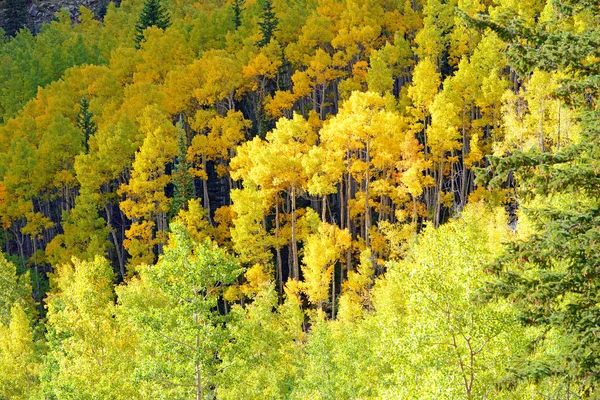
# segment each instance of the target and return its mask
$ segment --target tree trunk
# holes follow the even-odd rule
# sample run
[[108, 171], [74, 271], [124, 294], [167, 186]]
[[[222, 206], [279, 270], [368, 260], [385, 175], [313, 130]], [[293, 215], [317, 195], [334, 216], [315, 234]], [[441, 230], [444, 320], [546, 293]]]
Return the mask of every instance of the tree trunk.
[[440, 160], [439, 167], [437, 188], [437, 192], [434, 205], [434, 227], [438, 227], [440, 223], [441, 203], [441, 197], [443, 178], [443, 160]]
[[292, 186], [291, 191], [291, 209], [292, 217], [291, 215], [292, 227], [291, 240], [292, 250], [293, 276], [294, 279], [299, 279], [299, 273], [298, 254], [296, 238], [296, 190], [295, 186]]
[[108, 204], [105, 205], [105, 210], [107, 217], [107, 226], [111, 234], [117, 255], [119, 263], [119, 268], [122, 280], [126, 279], [125, 278], [125, 273], [123, 255], [119, 245], [115, 230], [111, 223], [111, 213], [109, 209]]
[[280, 229], [279, 220], [279, 199], [277, 199], [275, 205], [276, 212], [275, 221], [276, 229], [275, 233], [276, 239], [276, 255], [278, 282], [279, 294], [282, 295], [283, 293], [283, 281], [282, 266], [281, 251], [279, 243], [279, 233]]
[[203, 181], [203, 203], [204, 207], [207, 211], [207, 218], [208, 222], [212, 225], [211, 215], [210, 202], [209, 196], [208, 193], [208, 176], [206, 156], [203, 153], [202, 157], [202, 161], [203, 169], [206, 175], [206, 180]]
[[370, 162], [369, 145], [369, 141], [367, 141], [366, 146], [366, 161], [367, 167], [365, 175], [365, 184], [364, 182], [365, 190], [365, 244], [368, 249], [370, 246], [369, 233], [371, 226], [371, 218], [369, 204], [369, 191], [370, 169]]

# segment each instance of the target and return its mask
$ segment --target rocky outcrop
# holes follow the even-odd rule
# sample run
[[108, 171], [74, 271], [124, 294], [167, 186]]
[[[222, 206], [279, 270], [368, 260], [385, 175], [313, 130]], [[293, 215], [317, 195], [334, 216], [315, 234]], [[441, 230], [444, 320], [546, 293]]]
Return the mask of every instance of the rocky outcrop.
[[43, 23], [51, 21], [55, 13], [65, 8], [69, 10], [73, 20], [76, 20], [79, 12], [79, 7], [83, 6], [97, 13], [99, 1], [97, 0], [50, 0], [35, 2], [29, 7], [29, 27], [32, 32], [38, 32]]
[[[83, 6], [88, 8], [98, 15], [101, 0], [45, 0], [43, 1], [33, 1], [28, 6], [28, 11], [29, 15], [28, 20], [28, 27], [34, 33], [39, 32], [43, 23], [51, 22], [56, 13], [64, 8], [68, 9], [71, 15], [73, 21], [77, 20], [79, 7]], [[4, 1], [0, 1], [0, 27], [3, 27], [5, 23]]]

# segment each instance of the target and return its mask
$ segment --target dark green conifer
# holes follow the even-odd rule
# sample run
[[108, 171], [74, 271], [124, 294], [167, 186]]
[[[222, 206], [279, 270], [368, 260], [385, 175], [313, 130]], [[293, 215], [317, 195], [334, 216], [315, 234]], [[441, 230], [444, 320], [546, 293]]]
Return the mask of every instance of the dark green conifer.
[[109, 1], [110, 0], [99, 0], [97, 12], [98, 17], [100, 20], [104, 20], [104, 18], [107, 12]]
[[7, 36], [14, 37], [18, 31], [22, 28], [26, 26], [28, 17], [27, 2], [26, 0], [5, 0], [5, 23], [4, 30]]
[[170, 25], [170, 18], [166, 10], [162, 5], [160, 0], [146, 0], [140, 16], [140, 18], [136, 26], [136, 34], [135, 38], [136, 48], [140, 47], [141, 43], [144, 39], [144, 30], [152, 26], [156, 26], [164, 30]]
[[[515, 18], [507, 18], [504, 26], [486, 20], [471, 20], [477, 27], [494, 29], [508, 44], [507, 54], [513, 68], [525, 77], [535, 69], [563, 73], [562, 86], [555, 92], [555, 97], [580, 112], [581, 141], [553, 154], [547, 151], [517, 151], [507, 157], [490, 159], [490, 166], [481, 177], [483, 181], [493, 186], [505, 181], [508, 174], [516, 174], [520, 186], [517, 200], [538, 199], [527, 211], [535, 227], [534, 233], [525, 240], [512, 244], [492, 269], [500, 277], [491, 287], [489, 294], [509, 298], [524, 324], [541, 327], [544, 333], [532, 344], [532, 350], [540, 349], [548, 338], [552, 338], [552, 350], [545, 355], [533, 354], [521, 363], [507, 382], [514, 384], [524, 378], [539, 380], [549, 376], [558, 376], [566, 380], [567, 391], [579, 398], [596, 398], [600, 393], [600, 111], [597, 106], [600, 95], [600, 67], [596, 61], [600, 56], [600, 18], [598, 0], [554, 0], [552, 3], [558, 19], [550, 24], [531, 27]], [[586, 28], [579, 31], [562, 29], [579, 15], [586, 17]]]
[[263, 0], [261, 20], [258, 22], [262, 36], [262, 38], [257, 44], [259, 48], [266, 46], [270, 42], [273, 37], [274, 33], [277, 28], [278, 20], [274, 12], [272, 0]]
[[242, 22], [241, 17], [243, 0], [234, 0], [233, 5], [234, 17], [234, 21], [235, 27], [236, 29], [240, 27]]
[[175, 216], [182, 209], [187, 209], [188, 200], [194, 196], [194, 189], [193, 178], [189, 171], [191, 165], [187, 160], [187, 149], [188, 145], [187, 141], [187, 137], [181, 116], [177, 124], [178, 132], [178, 154], [176, 158], [173, 173], [173, 182], [174, 190], [173, 199], [170, 212], [171, 216]]
[[79, 112], [77, 116], [77, 125], [79, 129], [83, 132], [84, 136], [84, 145], [87, 152], [88, 148], [88, 142], [89, 138], [95, 134], [97, 130], [97, 126], [96, 122], [92, 120], [94, 115], [89, 110], [89, 102], [86, 97], [82, 97], [79, 104]]

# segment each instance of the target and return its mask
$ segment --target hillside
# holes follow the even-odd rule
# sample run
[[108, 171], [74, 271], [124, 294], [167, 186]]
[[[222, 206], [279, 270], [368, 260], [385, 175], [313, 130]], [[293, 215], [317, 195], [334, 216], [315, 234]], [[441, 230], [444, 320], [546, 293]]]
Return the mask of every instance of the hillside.
[[[348, 399], [355, 398], [507, 399], [593, 397], [599, 382], [597, 289], [599, 285], [598, 181], [598, 4], [592, 2], [385, 0], [125, 0], [121, 3], [37, 3], [27, 6], [29, 27], [0, 42], [0, 300], [0, 398], [232, 398]], [[37, 26], [62, 5], [54, 21]]]

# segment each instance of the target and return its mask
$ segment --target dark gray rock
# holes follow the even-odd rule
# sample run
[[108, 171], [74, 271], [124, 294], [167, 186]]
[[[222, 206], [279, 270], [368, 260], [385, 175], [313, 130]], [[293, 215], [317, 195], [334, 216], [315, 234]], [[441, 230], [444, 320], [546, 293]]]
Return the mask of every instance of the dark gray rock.
[[[79, 7], [83, 6], [90, 9], [97, 15], [99, 10], [99, 0], [44, 0], [42, 1], [32, 1], [29, 5], [29, 11], [28, 26], [31, 31], [35, 33], [39, 32], [43, 23], [47, 23], [51, 21], [56, 13], [66, 7], [69, 11], [73, 22], [77, 21], [79, 14]], [[5, 1], [0, 1], [0, 27], [3, 27], [5, 23], [5, 13], [4, 9], [5, 5]]]

